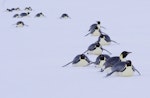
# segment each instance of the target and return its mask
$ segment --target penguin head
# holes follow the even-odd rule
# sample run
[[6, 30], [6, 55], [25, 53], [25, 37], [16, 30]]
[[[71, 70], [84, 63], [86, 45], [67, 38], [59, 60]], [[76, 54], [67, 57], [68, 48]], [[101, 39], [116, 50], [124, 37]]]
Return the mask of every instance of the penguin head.
[[85, 59], [85, 55], [83, 54], [81, 54], [80, 57], [80, 59]]
[[101, 22], [100, 21], [96, 21], [98, 22], [96, 23], [100, 25]]
[[104, 60], [105, 59], [104, 55], [100, 55], [100, 60]]
[[100, 43], [96, 42], [98, 43], [95, 43], [96, 48], [97, 47], [100, 47]]
[[28, 16], [30, 13], [31, 12], [27, 12]]
[[132, 64], [131, 60], [128, 60], [126, 61], [127, 67], [132, 66]]
[[121, 54], [122, 58], [124, 58], [129, 54], [132, 52], [123, 51]]
[[101, 33], [100, 38], [104, 38], [106, 37], [102, 34]]

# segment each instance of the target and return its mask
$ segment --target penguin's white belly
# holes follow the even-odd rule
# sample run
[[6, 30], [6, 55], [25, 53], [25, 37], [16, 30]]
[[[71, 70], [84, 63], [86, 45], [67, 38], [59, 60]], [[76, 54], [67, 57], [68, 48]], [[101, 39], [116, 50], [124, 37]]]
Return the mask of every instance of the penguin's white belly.
[[110, 45], [110, 42], [108, 42], [103, 39], [101, 39], [99, 43], [102, 45]]
[[133, 72], [134, 73], [132, 69], [132, 67], [127, 67], [126, 70], [122, 71], [124, 72], [119, 72], [119, 76], [127, 77], [132, 76], [133, 76]]
[[102, 51], [99, 47], [97, 48], [96, 49], [92, 51], [88, 51], [87, 53], [89, 54], [98, 55], [102, 54]]
[[23, 27], [25, 25], [21, 24], [19, 24], [15, 27]]
[[86, 60], [82, 59], [84, 60], [81, 60], [77, 63], [72, 65], [78, 67], [83, 67], [88, 65], [89, 64]]
[[97, 66], [98, 68], [102, 68], [103, 66], [106, 61], [104, 60], [100, 61], [100, 62]]
[[100, 32], [97, 30], [95, 30], [92, 34], [92, 36], [100, 36]]

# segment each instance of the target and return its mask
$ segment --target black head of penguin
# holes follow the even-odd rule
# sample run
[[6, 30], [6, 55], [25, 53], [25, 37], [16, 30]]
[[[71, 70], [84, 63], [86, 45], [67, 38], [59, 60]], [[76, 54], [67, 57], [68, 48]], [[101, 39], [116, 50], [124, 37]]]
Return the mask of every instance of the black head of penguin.
[[132, 53], [131, 52], [123, 51], [121, 54], [124, 59], [128, 54]]
[[129, 60], [127, 62], [126, 60], [127, 67], [131, 66], [132, 62]]
[[96, 43], [96, 47], [100, 47], [100, 44], [98, 43]]
[[83, 54], [82, 53], [80, 57], [82, 58], [80, 59], [85, 59], [85, 55]]
[[31, 12], [27, 12], [27, 15], [31, 14], [29, 13]]
[[98, 21], [97, 20], [97, 24], [100, 24], [102, 22]]
[[104, 38], [104, 35], [102, 34], [101, 33], [100, 38]]
[[104, 60], [104, 55], [100, 55], [100, 60]]

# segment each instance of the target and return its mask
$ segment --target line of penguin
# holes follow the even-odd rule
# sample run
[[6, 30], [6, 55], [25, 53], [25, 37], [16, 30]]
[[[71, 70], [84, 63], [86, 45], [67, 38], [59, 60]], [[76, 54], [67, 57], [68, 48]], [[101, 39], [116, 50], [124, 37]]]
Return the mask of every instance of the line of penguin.
[[[74, 59], [70, 62], [62, 66], [63, 67], [65, 67], [71, 64], [74, 66], [83, 67], [88, 66], [92, 64], [93, 64], [97, 65], [95, 66], [101, 69], [100, 72], [102, 72], [106, 73], [106, 77], [113, 75], [125, 77], [133, 76], [134, 74], [134, 72], [137, 72], [140, 76], [141, 74], [133, 65], [131, 61], [132, 60], [126, 60], [126, 57], [132, 52], [124, 51], [118, 56], [116, 56], [110, 57], [110, 56], [106, 54], [102, 54], [103, 51], [107, 51], [110, 55], [112, 53], [103, 48], [102, 47], [102, 46], [109, 45], [113, 42], [113, 43], [120, 44], [110, 38], [108, 35], [101, 31], [101, 28], [104, 28], [105, 30], [105, 27], [101, 26], [101, 22], [99, 21], [96, 22], [98, 23], [90, 25], [89, 33], [84, 36], [88, 36], [89, 35], [94, 36], [98, 36], [98, 40], [94, 43], [91, 44], [86, 51], [81, 54], [78, 55], [74, 57]], [[93, 62], [84, 54], [88, 54], [97, 55], [95, 62]]]
[[[13, 15], [12, 17], [14, 18], [18, 18], [18, 19], [22, 18], [27, 17], [30, 15], [31, 11], [32, 11], [34, 10], [30, 7], [26, 7], [22, 10], [18, 7], [16, 8], [7, 8], [6, 11], [9, 12], [15, 12], [24, 11], [22, 13], [18, 13]], [[20, 27], [29, 26], [27, 25], [22, 21], [17, 21], [14, 25], [17, 27]], [[45, 16], [42, 12], [40, 12], [38, 13], [33, 17], [41, 18], [39, 17], [45, 17]]]
[[[16, 18], [20, 19], [21, 18], [30, 16], [31, 11], [32, 11], [34, 10], [30, 7], [26, 7], [22, 10], [18, 7], [16, 8], [8, 8], [7, 7], [6, 12], [12, 12], [25, 11], [19, 14], [18, 13], [13, 15], [13, 16], [11, 17]], [[27, 25], [23, 22], [23, 21], [19, 21], [14, 24], [16, 27], [20, 27], [29, 26]], [[58, 18], [63, 19], [71, 19], [71, 18], [68, 14], [64, 13]], [[36, 18], [45, 17], [45, 15], [41, 12], [37, 13], [34, 17]]]

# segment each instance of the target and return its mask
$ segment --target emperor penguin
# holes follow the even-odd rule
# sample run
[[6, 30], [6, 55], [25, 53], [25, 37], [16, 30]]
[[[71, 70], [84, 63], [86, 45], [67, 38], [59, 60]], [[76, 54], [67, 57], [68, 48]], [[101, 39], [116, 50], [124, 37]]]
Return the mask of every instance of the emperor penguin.
[[117, 75], [124, 77], [128, 77], [133, 76], [135, 71], [140, 75], [142, 74], [132, 65], [132, 64], [131, 60], [126, 60], [128, 61], [124, 61], [117, 63], [113, 66], [112, 66], [111, 70], [113, 70], [105, 76], [107, 77], [113, 74], [113, 73], [117, 73]]
[[99, 37], [97, 42], [99, 42], [102, 46], [106, 45], [110, 45], [112, 41], [113, 42], [117, 44], [120, 44], [115, 41], [111, 40], [111, 38], [106, 34], [101, 34]]
[[80, 54], [76, 56], [73, 60], [73, 61], [70, 62], [63, 66], [61, 67], [64, 67], [72, 63], [73, 66], [78, 67], [83, 67], [87, 66], [91, 64], [91, 62], [88, 57], [84, 54]]
[[16, 27], [20, 27], [29, 26], [25, 24], [24, 23], [23, 21], [19, 21], [16, 23]]
[[102, 23], [99, 21], [98, 20], [96, 24], [92, 24], [90, 27], [89, 31], [92, 31], [97, 25], [98, 29], [102, 28], [106, 28], [100, 25]]
[[20, 17], [24, 17], [29, 16], [30, 12], [26, 12], [28, 13], [22, 13], [21, 12]]
[[40, 13], [38, 13], [34, 16], [37, 17], [44, 17], [44, 15], [41, 11]]
[[31, 7], [27, 7], [23, 10], [28, 11], [32, 11], [32, 8]]
[[61, 19], [66, 19], [70, 18], [68, 14], [64, 13], [63, 13], [60, 18]]
[[102, 54], [103, 50], [109, 53], [110, 54], [112, 53], [107, 50], [103, 48], [102, 47], [98, 42], [95, 43], [91, 44], [88, 48], [84, 53], [95, 55], [99, 55]]
[[119, 62], [126, 61], [125, 57], [126, 59], [127, 55], [131, 53], [132, 52], [123, 51], [120, 55], [121, 56], [115, 56], [108, 59], [104, 64], [103, 69], [102, 67], [101, 72], [105, 71], [103, 70], [107, 70], [107, 74], [111, 69], [111, 67], [115, 65], [115, 64]]
[[102, 32], [101, 31], [96, 25], [92, 30], [90, 30], [88, 34], [84, 35], [87, 36], [90, 34], [93, 36], [100, 36]]
[[110, 56], [106, 54], [102, 54], [97, 57], [95, 62], [93, 63], [97, 66], [94, 67], [101, 68], [102, 68], [104, 64], [110, 57]]

